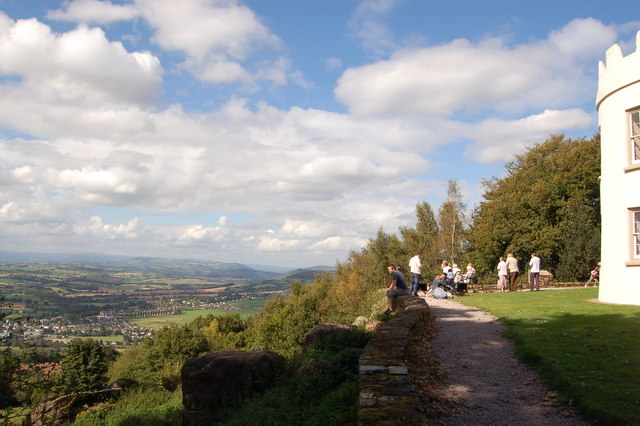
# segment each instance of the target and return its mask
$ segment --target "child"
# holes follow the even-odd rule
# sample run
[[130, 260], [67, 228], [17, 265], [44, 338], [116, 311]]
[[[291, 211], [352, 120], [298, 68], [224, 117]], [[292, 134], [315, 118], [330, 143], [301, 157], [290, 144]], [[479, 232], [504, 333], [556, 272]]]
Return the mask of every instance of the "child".
[[588, 281], [586, 282], [585, 287], [585, 288], [588, 287], [589, 283], [594, 282], [594, 286], [598, 286], [599, 267], [596, 266], [590, 273], [590, 277]]

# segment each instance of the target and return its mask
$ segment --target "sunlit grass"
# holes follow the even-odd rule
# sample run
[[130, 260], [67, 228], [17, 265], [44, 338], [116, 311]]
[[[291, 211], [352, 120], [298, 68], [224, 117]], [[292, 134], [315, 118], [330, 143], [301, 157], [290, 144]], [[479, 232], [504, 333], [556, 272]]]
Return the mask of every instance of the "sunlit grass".
[[518, 356], [525, 362], [539, 370], [541, 377], [547, 381], [552, 389], [559, 391], [561, 402], [574, 404], [588, 418], [606, 424], [640, 424], [640, 307], [597, 303], [597, 289], [591, 288], [530, 292], [472, 294], [455, 300], [491, 313], [502, 320], [507, 326], [506, 336], [516, 343]]

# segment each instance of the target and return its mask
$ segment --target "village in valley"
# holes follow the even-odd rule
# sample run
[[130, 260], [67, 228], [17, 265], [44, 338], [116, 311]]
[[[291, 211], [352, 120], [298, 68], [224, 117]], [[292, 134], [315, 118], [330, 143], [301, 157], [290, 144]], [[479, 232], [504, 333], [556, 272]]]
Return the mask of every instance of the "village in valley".
[[158, 259], [146, 259], [128, 264], [120, 263], [7, 262], [0, 263], [0, 288], [2, 296], [2, 320], [0, 324], [1, 346], [19, 348], [63, 348], [75, 337], [90, 337], [112, 347], [130, 346], [154, 335], [156, 330], [165, 325], [187, 322], [199, 314], [250, 314], [260, 309], [266, 300], [288, 288], [290, 278], [237, 265], [174, 260], [163, 262], [181, 267], [170, 270], [157, 266], [164, 263]]

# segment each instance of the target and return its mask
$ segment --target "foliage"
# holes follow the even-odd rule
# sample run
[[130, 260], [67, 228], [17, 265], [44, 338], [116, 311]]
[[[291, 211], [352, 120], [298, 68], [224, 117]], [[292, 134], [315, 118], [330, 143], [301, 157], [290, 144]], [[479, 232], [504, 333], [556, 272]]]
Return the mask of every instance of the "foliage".
[[403, 244], [405, 248], [405, 258], [410, 257], [417, 253], [422, 254], [423, 274], [430, 276], [434, 275], [440, 264], [440, 257], [437, 245], [440, 231], [438, 225], [435, 215], [429, 203], [426, 202], [416, 203], [416, 210], [417, 222], [415, 228], [411, 228], [404, 226], [400, 228], [400, 233], [403, 239]]
[[100, 343], [92, 339], [73, 339], [70, 345], [60, 364], [61, 369], [60, 386], [61, 391], [66, 394], [88, 391], [100, 390], [106, 387], [107, 379], [108, 364], [116, 359], [117, 352], [111, 348], [100, 345]]
[[507, 326], [507, 335], [516, 343], [518, 357], [537, 369], [554, 390], [559, 391], [561, 401], [571, 403], [595, 424], [640, 424], [640, 407], [638, 403], [640, 392], [640, 336], [637, 331], [640, 327], [640, 307], [602, 304], [591, 302], [597, 295], [597, 289], [587, 288], [556, 291], [472, 294], [459, 300], [464, 303], [489, 312], [502, 320]]
[[133, 391], [121, 398], [113, 405], [98, 406], [93, 410], [81, 414], [74, 423], [79, 426], [109, 426], [113, 425], [124, 426], [156, 425], [161, 426], [172, 426], [182, 424], [182, 396], [180, 390], [172, 392], [162, 389], [142, 391]]
[[542, 258], [542, 268], [551, 271], [560, 280], [568, 281], [582, 279], [597, 262], [599, 258], [600, 199], [598, 178], [600, 174], [600, 142], [597, 134], [591, 139], [571, 139], [560, 136], [552, 136], [546, 141], [535, 146], [506, 165], [506, 176], [485, 181], [484, 199], [474, 213], [473, 224], [469, 237], [473, 258], [480, 273], [485, 274], [492, 273], [499, 257], [511, 252], [521, 261], [528, 259], [533, 251]]
[[387, 267], [391, 264], [396, 264], [400, 266], [404, 265], [407, 254], [400, 240], [397, 236], [387, 233], [381, 228], [380, 228], [375, 239], [370, 238], [364, 250], [372, 256], [374, 269], [375, 273], [374, 280], [378, 282], [385, 282], [388, 278]]
[[[347, 324], [352, 323], [356, 316], [370, 317], [372, 312], [384, 310], [384, 301], [383, 290], [385, 283], [376, 269], [374, 256], [369, 249], [358, 252], [352, 251], [345, 263], [338, 263], [336, 273], [331, 277], [325, 276], [318, 279], [330, 280], [326, 301], [326, 306], [323, 313], [323, 321]], [[385, 274], [384, 279], [388, 279]]]
[[[210, 350], [234, 349], [246, 346], [244, 330], [246, 329], [246, 322], [237, 314], [229, 314], [227, 315], [200, 317], [204, 319], [203, 326], [199, 327], [206, 338], [209, 345]], [[196, 326], [197, 320], [191, 324]]]
[[208, 350], [209, 346], [206, 338], [202, 331], [192, 325], [188, 324], [183, 326], [173, 325], [160, 329], [154, 338], [145, 340], [143, 343], [128, 350], [116, 361], [110, 372], [111, 379], [130, 378], [142, 383], [159, 384], [170, 390], [176, 389], [180, 381], [180, 370], [184, 362], [188, 359], [193, 358]]
[[462, 200], [462, 196], [456, 180], [449, 180], [448, 187], [448, 194], [447, 198], [440, 206], [438, 217], [438, 227], [439, 231], [437, 243], [439, 258], [443, 260], [448, 260], [450, 264], [459, 262], [464, 251], [465, 223], [465, 213], [466, 207]]
[[265, 304], [263, 310], [253, 317], [248, 332], [248, 345], [250, 349], [263, 350], [271, 350], [279, 353], [286, 357], [291, 357], [300, 352], [306, 333], [315, 326], [321, 322], [324, 302], [330, 286], [330, 280], [321, 279], [310, 285], [304, 285], [297, 281], [291, 282], [291, 291], [288, 297], [277, 296]]
[[332, 370], [299, 377], [294, 375], [278, 384], [261, 395], [255, 397], [240, 410], [234, 410], [228, 413], [222, 424], [229, 425], [295, 424], [300, 425], [344, 425], [357, 423], [357, 366], [362, 347], [368, 342], [368, 336], [357, 330], [340, 338], [324, 340], [293, 360], [292, 368], [316, 360], [324, 360], [333, 366]]
[[[54, 395], [53, 390], [56, 380], [53, 366], [59, 359], [57, 353], [51, 353], [35, 349], [25, 350], [18, 354], [8, 348], [0, 350], [0, 410], [0, 424], [15, 424], [22, 423], [21, 419], [28, 411], [29, 407], [32, 407]], [[0, 323], [12, 313], [13, 305], [0, 297]], [[10, 336], [5, 334], [0, 339], [0, 343], [4, 343]], [[9, 320], [15, 323], [19, 323], [20, 317], [15, 317]]]

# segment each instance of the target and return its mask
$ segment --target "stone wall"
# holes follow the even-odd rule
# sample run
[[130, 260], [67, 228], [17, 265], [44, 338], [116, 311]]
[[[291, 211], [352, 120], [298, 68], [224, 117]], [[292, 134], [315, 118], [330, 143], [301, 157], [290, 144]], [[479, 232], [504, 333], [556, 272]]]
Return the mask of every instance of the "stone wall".
[[392, 319], [381, 326], [365, 348], [360, 358], [359, 373], [358, 425], [418, 425], [427, 423], [419, 408], [420, 404], [409, 375], [406, 363], [408, 345], [412, 335], [417, 328], [428, 323], [431, 314], [428, 306], [424, 299], [409, 295], [398, 297], [398, 312]]

